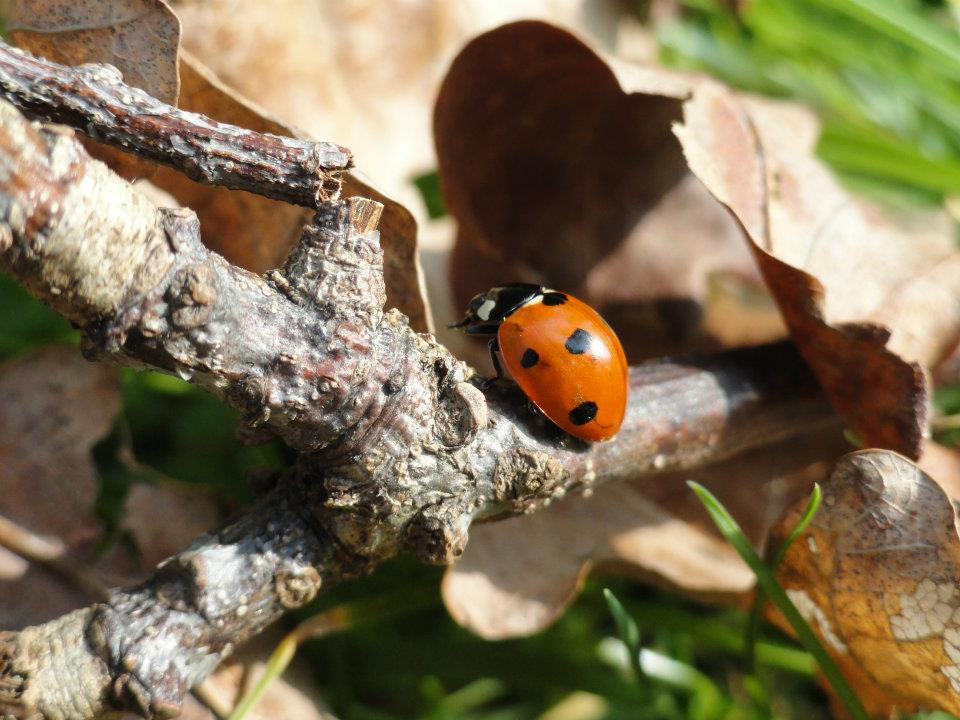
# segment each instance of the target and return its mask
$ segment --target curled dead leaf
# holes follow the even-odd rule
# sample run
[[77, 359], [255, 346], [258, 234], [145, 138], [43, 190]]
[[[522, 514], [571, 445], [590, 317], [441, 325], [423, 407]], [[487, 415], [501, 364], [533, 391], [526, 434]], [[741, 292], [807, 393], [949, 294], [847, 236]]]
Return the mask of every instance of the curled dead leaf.
[[[811, 114], [798, 108], [737, 95], [712, 81], [627, 65], [598, 53], [567, 31], [541, 22], [518, 22], [475, 38], [455, 59], [436, 102], [435, 129], [442, 184], [450, 208], [459, 225], [452, 280], [459, 304], [487, 286], [516, 278], [549, 282], [604, 305], [635, 359], [665, 348], [636, 309], [621, 318], [615, 308], [632, 299], [634, 308], [652, 295], [667, 318], [660, 325], [680, 338], [675, 350], [691, 350], [703, 325], [702, 307], [711, 274], [755, 276], [754, 258], [790, 332], [845, 420], [867, 443], [917, 455], [926, 426], [927, 396], [923, 366], [936, 367], [949, 357], [960, 334], [960, 257], [945, 213], [893, 219], [850, 196], [812, 154], [819, 128]], [[708, 200], [703, 185], [732, 212], [733, 222]], [[735, 248], [738, 227], [750, 238], [747, 248]], [[629, 323], [641, 317], [636, 339]], [[670, 136], [674, 124], [679, 145]]]
[[[108, 63], [120, 70], [126, 83], [142, 89], [166, 103], [176, 106], [179, 90], [177, 57], [180, 41], [180, 21], [163, 0], [37, 0], [21, 2], [7, 0], [0, 3], [0, 11], [10, 38], [14, 43], [36, 55], [64, 64]], [[155, 166], [116, 149], [85, 139], [84, 144], [90, 153], [127, 178], [151, 176]]]
[[[777, 575], [795, 605], [813, 626], [869, 711], [878, 717], [889, 717], [895, 710], [912, 711], [922, 707], [960, 713], [960, 547], [955, 506], [938, 483], [906, 458], [886, 450], [866, 450], [844, 456], [823, 485], [823, 502], [808, 531], [791, 546]], [[796, 521], [796, 508], [779, 523], [780, 538]], [[783, 619], [774, 613], [774, 619], [785, 626]]]

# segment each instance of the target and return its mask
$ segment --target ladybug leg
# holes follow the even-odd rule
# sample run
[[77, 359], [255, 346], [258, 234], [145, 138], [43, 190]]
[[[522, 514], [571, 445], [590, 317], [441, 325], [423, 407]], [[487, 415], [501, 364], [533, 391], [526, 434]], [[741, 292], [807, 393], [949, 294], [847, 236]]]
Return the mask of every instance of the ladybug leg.
[[489, 341], [488, 346], [492, 363], [496, 374], [494, 377], [485, 379], [479, 388], [484, 391], [488, 388], [495, 382], [505, 377], [499, 358], [500, 348], [497, 338], [494, 337]]

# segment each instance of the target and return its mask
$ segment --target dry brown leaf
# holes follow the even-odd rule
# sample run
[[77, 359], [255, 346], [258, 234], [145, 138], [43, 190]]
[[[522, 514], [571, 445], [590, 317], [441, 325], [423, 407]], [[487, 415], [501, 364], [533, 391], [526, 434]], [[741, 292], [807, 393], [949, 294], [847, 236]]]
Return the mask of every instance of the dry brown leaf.
[[[453, 295], [462, 308], [472, 295], [492, 285], [518, 279], [542, 282], [581, 295], [600, 308], [617, 330], [632, 360], [717, 347], [719, 339], [705, 332], [711, 284], [716, 277], [736, 278], [763, 293], [755, 264], [734, 223], [690, 172], [672, 129], [693, 86], [689, 79], [662, 71], [639, 71], [599, 56], [578, 38], [556, 27], [538, 22], [521, 22], [496, 29], [470, 42], [455, 60], [442, 85], [435, 109], [435, 138], [445, 199], [460, 227], [452, 264]], [[758, 302], [740, 320], [728, 295], [724, 325], [755, 328], [749, 339], [770, 340], [783, 334], [773, 303], [767, 302], [766, 315], [774, 321], [757, 323]], [[739, 337], [732, 329], [724, 337]]]
[[[163, 0], [33, 0], [29, 2], [5, 0], [0, 6], [11, 41], [32, 53], [63, 64], [108, 63], [120, 70], [126, 83], [142, 89], [166, 103], [176, 106], [179, 87], [177, 56], [180, 40], [180, 22]], [[107, 146], [87, 140], [83, 143], [91, 153], [128, 178], [148, 177], [156, 167], [152, 164]]]
[[[878, 717], [890, 717], [895, 709], [910, 711], [922, 707], [960, 713], [960, 541], [954, 504], [938, 483], [906, 458], [885, 450], [864, 450], [843, 457], [823, 486], [823, 503], [805, 535], [792, 545], [777, 576], [796, 606], [816, 630], [869, 711]], [[780, 537], [796, 522], [796, 508], [780, 522]]]
[[904, 227], [847, 193], [811, 152], [816, 138], [816, 122], [780, 104], [738, 97], [716, 84], [703, 84], [685, 105], [685, 121], [677, 132], [694, 172], [742, 223], [770, 289], [776, 297], [792, 336], [846, 422], [871, 446], [889, 448], [917, 457], [926, 428], [927, 398], [923, 367], [936, 367], [950, 352], [960, 331], [960, 259], [946, 214], [935, 213], [907, 219]]
[[[454, 287], [464, 296], [492, 282], [503, 282], [503, 267], [526, 271], [528, 279], [560, 283], [616, 298], [670, 296], [671, 282], [701, 303], [717, 278], [740, 278], [723, 243], [711, 250], [708, 240], [723, 227], [723, 215], [685, 168], [688, 159], [697, 175], [723, 202], [763, 220], [769, 214], [787, 261], [810, 264], [827, 288], [811, 277], [799, 284], [794, 269], [757, 251], [757, 259], [793, 333], [850, 424], [867, 440], [918, 452], [926, 408], [922, 370], [907, 361], [937, 362], [960, 327], [958, 257], [942, 215], [930, 215], [917, 227], [903, 228], [852, 200], [811, 155], [818, 129], [810, 114], [795, 107], [762, 102], [735, 95], [713, 83], [630, 66], [600, 56], [566, 31], [542, 23], [524, 22], [502, 27], [473, 41], [455, 61], [438, 100], [436, 120], [442, 181], [462, 239], [454, 258]], [[650, 552], [697, 529], [668, 523], [683, 518], [678, 492], [656, 495], [667, 484], [644, 487], [632, 501], [623, 488], [598, 491], [614, 499], [592, 518], [590, 502], [572, 501], [553, 517], [512, 520], [510, 551], [494, 530], [475, 532], [462, 564], [448, 576], [445, 595], [454, 615], [482, 634], [496, 636], [536, 630], [559, 613], [593, 563], [624, 562], [687, 586], [695, 581], [683, 568], [689, 558]], [[656, 509], [665, 534], [634, 555], [616, 556], [610, 549], [610, 533], [642, 532], [633, 525], [603, 527], [622, 510], [649, 503]], [[762, 137], [783, 155], [776, 163], [776, 191], [766, 195], [755, 147], [730, 142], [732, 120], [723, 113], [753, 118]], [[769, 518], [777, 502], [757, 502], [756, 490], [778, 475], [766, 469], [752, 478], [750, 498], [722, 498], [747, 525]], [[655, 228], [643, 242], [624, 238], [658, 208], [676, 206], [673, 221], [649, 220]], [[669, 137], [679, 107], [687, 123], [676, 131], [687, 154]], [[820, 245], [823, 235], [844, 239], [837, 250], [850, 256], [839, 263], [830, 244]], [[747, 468], [743, 458], [727, 465], [727, 477], [742, 478]], [[884, 348], [882, 322], [893, 330], [892, 348], [909, 361]], [[698, 259], [721, 269], [719, 273], [690, 268]], [[724, 230], [733, 242], [742, 217]], [[814, 203], [829, 198], [834, 204], [832, 213]], [[583, 541], [567, 555], [571, 537]], [[747, 330], [726, 337], [753, 339]], [[949, 305], [940, 315], [930, 308], [940, 303]], [[701, 578], [711, 578], [709, 568], [696, 571]], [[532, 532], [539, 542], [529, 543], [524, 532]], [[874, 250], [880, 239], [890, 247]], [[478, 283], [467, 291], [457, 284]]]
[[9, 2], [2, 7], [7, 31], [14, 42], [36, 54], [64, 64], [109, 63], [122, 71], [126, 83], [142, 89], [168, 104], [176, 104], [179, 84], [175, 59], [179, 46], [180, 24], [176, 16], [162, 0], [31, 0], [31, 2]]
[[[850, 196], [811, 153], [819, 129], [810, 114], [796, 107], [743, 97], [712, 82], [629, 65], [602, 56], [565, 30], [539, 22], [521, 22], [499, 28], [472, 41], [458, 56], [444, 82], [436, 108], [436, 138], [445, 194], [459, 225], [461, 247], [454, 254], [454, 287], [460, 303], [484, 286], [523, 275], [577, 292], [583, 284], [591, 301], [641, 299], [646, 288], [663, 298], [692, 296], [696, 303], [666, 305], [673, 316], [661, 325], [674, 330], [702, 324], [700, 309], [711, 272], [749, 274], [752, 252], [794, 338], [845, 419], [867, 444], [918, 454], [927, 416], [925, 380], [919, 363], [934, 368], [950, 355], [960, 334], [960, 260], [945, 213], [932, 213], [895, 222]], [[738, 255], [715, 207], [698, 215], [678, 200], [673, 220], [644, 240], [626, 239], [650, 208], [669, 206], [687, 178], [686, 162], [705, 186], [731, 210], [753, 240]], [[636, 358], [644, 356], [625, 319], [607, 311]], [[685, 159], [670, 136], [670, 122], [682, 108], [685, 123], [676, 129]], [[664, 349], [641, 320], [639, 336], [658, 351]], [[689, 331], [679, 333], [680, 345], [692, 338]], [[604, 253], [612, 255], [595, 269]]]
[[834, 431], [750, 454], [708, 469], [598, 487], [589, 497], [571, 497], [531, 515], [473, 528], [464, 557], [445, 574], [442, 588], [444, 601], [455, 620], [487, 639], [496, 639], [532, 634], [543, 629], [560, 616], [579, 591], [586, 576], [594, 569], [639, 575], [658, 584], [711, 599], [741, 600], [753, 586], [753, 574], [718, 534], [684, 481], [693, 478], [706, 484], [736, 516], [754, 543], [762, 547], [770, 526], [784, 510], [824, 474], [823, 463], [810, 461], [814, 458], [837, 457], [848, 448]]
[[[79, 556], [90, 550], [101, 529], [93, 512], [99, 484], [89, 448], [108, 432], [120, 409], [121, 395], [114, 371], [85, 361], [75, 348], [53, 346], [0, 366], [0, 515], [39, 535], [60, 538], [68, 553]], [[0, 559], [0, 626], [9, 628], [50, 619], [91, 600], [50, 573], [4, 551]]]

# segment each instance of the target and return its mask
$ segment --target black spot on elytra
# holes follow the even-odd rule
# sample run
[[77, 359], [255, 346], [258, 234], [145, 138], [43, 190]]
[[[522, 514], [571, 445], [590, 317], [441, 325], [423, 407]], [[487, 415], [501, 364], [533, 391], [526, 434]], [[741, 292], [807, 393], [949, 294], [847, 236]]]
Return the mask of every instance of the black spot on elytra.
[[583, 401], [569, 412], [569, 419], [575, 425], [579, 426], [587, 423], [595, 418], [598, 411], [598, 407], [596, 403], [592, 401]]
[[592, 340], [590, 333], [578, 327], [568, 338], [565, 343], [565, 348], [572, 354], [582, 354], [588, 350]]
[[538, 363], [540, 358], [538, 353], [533, 348], [527, 348], [524, 352], [521, 357], [520, 363], [523, 368], [528, 369], [532, 367]]
[[558, 292], [548, 292], [543, 295], [542, 303], [547, 306], [555, 306], [564, 304], [568, 299], [565, 294]]

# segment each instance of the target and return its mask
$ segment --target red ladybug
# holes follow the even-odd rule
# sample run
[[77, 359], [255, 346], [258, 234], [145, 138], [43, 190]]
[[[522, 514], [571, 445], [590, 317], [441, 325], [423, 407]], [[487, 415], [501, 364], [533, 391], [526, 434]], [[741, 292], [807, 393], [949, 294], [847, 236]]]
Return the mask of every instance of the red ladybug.
[[454, 326], [474, 335], [497, 335], [490, 341], [491, 353], [498, 378], [503, 375], [498, 352], [506, 369], [530, 400], [554, 423], [570, 434], [588, 441], [604, 440], [613, 436], [621, 426], [626, 410], [628, 367], [623, 349], [615, 333], [595, 310], [573, 296], [537, 285], [516, 283], [497, 287], [472, 299], [465, 318]]

